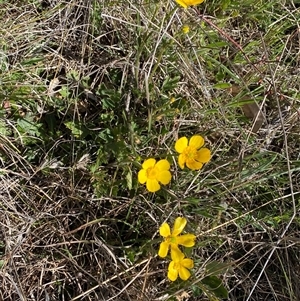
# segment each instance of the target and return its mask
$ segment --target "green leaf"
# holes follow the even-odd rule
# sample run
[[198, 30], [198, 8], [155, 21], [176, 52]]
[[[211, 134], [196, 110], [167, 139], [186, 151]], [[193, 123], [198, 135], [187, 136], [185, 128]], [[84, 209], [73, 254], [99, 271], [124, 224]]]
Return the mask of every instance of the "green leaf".
[[25, 134], [28, 135], [39, 137], [41, 136], [40, 130], [41, 126], [41, 125], [30, 120], [30, 117], [22, 119], [18, 119], [17, 122], [18, 128], [20, 132]]
[[201, 296], [202, 292], [203, 293], [202, 289], [198, 286], [197, 285], [193, 285], [191, 288], [192, 292], [193, 292], [193, 296], [197, 297]]
[[162, 90], [165, 92], [173, 90], [176, 88], [180, 79], [180, 77], [178, 76], [173, 77], [173, 78], [169, 76], [167, 76], [162, 85]]
[[228, 46], [228, 43], [224, 41], [219, 41], [221, 42], [210, 43], [212, 44], [208, 44], [204, 47], [209, 48], [213, 48], [217, 49]]
[[227, 271], [230, 266], [231, 265], [227, 263], [223, 263], [216, 261], [212, 261], [206, 265], [206, 274], [212, 276], [218, 275]]
[[228, 292], [224, 286], [222, 284], [222, 280], [215, 276], [208, 276], [201, 280], [201, 282], [205, 285], [206, 285], [211, 292], [218, 298], [224, 298], [224, 299], [228, 298]]
[[23, 66], [28, 65], [33, 65], [39, 62], [45, 60], [41, 57], [32, 57], [34, 58], [30, 58], [25, 60], [21, 63]]
[[213, 87], [213, 88], [218, 89], [226, 89], [231, 87], [232, 85], [228, 83], [224, 82], [222, 82], [215, 84]]
[[126, 176], [126, 180], [128, 189], [131, 190], [132, 188], [132, 172], [130, 168]]
[[5, 121], [1, 120], [0, 121], [0, 134], [5, 135], [3, 136], [7, 136], [9, 134], [7, 128]]
[[69, 129], [70, 129], [75, 138], [80, 138], [83, 133], [83, 131], [81, 125], [76, 123], [72, 121], [67, 121], [69, 122], [64, 122], [65, 126]]
[[78, 71], [74, 70], [71, 70], [66, 74], [67, 78], [77, 81], [81, 80], [80, 79], [80, 75]]
[[59, 91], [60, 95], [65, 98], [67, 98], [70, 94], [69, 90], [67, 86], [62, 86], [62, 87]]

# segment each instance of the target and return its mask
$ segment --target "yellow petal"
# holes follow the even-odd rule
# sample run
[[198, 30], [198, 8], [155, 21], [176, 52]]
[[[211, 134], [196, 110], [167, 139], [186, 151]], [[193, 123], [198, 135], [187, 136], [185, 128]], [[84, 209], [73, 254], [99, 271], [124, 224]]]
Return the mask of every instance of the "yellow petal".
[[211, 153], [209, 149], [205, 148], [201, 148], [197, 153], [197, 155], [196, 160], [203, 163], [207, 163], [210, 159], [211, 157]]
[[170, 236], [171, 234], [170, 228], [168, 224], [167, 223], [163, 223], [159, 229], [159, 232], [161, 236], [166, 237]]
[[187, 167], [191, 169], [192, 170], [198, 170], [202, 168], [203, 164], [200, 162], [196, 161], [192, 159], [190, 159], [186, 161], [186, 163]]
[[138, 179], [139, 183], [143, 184], [146, 183], [147, 179], [147, 174], [145, 169], [143, 169], [139, 171], [138, 174]]
[[185, 267], [186, 268], [190, 269], [194, 267], [194, 263], [192, 259], [186, 258], [181, 261], [181, 265]]
[[157, 161], [153, 158], [149, 158], [151, 159], [148, 159], [145, 161], [144, 162], [142, 165], [143, 169], [147, 169], [151, 167], [155, 167], [154, 166], [156, 162]]
[[203, 137], [202, 137], [199, 135], [195, 135], [191, 137], [189, 142], [189, 146], [193, 146], [197, 149], [201, 148], [204, 144], [204, 140]]
[[176, 262], [180, 262], [184, 259], [184, 255], [180, 250], [178, 247], [179, 246], [173, 245], [171, 243], [171, 255], [172, 261]]
[[186, 267], [181, 266], [179, 270], [179, 277], [183, 280], [187, 280], [191, 275], [191, 274], [188, 269], [184, 268]]
[[192, 234], [186, 234], [182, 235], [176, 237], [176, 242], [180, 245], [187, 247], [191, 247], [195, 245], [196, 236]]
[[157, 179], [158, 181], [165, 185], [170, 183], [171, 179], [171, 177], [172, 177], [170, 172], [168, 171], [162, 171], [158, 174]]
[[168, 277], [171, 281], [175, 281], [178, 277], [178, 272], [174, 267], [175, 263], [172, 261], [171, 261], [168, 268]]
[[175, 0], [178, 4], [185, 8], [187, 8], [188, 7], [185, 2], [186, 1], [179, 0]]
[[176, 141], [175, 146], [175, 150], [179, 153], [181, 154], [188, 145], [188, 139], [186, 137], [182, 137]]
[[155, 179], [147, 179], [146, 186], [149, 192], [155, 192], [159, 190], [160, 188], [160, 186], [157, 180]]
[[181, 154], [180, 154], [178, 158], [178, 163], [181, 169], [184, 169], [184, 164], [185, 166], [186, 159], [185, 155]]
[[180, 0], [182, 1], [186, 4], [185, 5], [189, 6], [201, 4], [200, 3], [204, 2], [204, 0]]
[[163, 160], [158, 161], [156, 165], [157, 168], [162, 171], [167, 170], [171, 169], [170, 168], [170, 164], [167, 160], [163, 159]]
[[185, 218], [181, 217], [177, 217], [174, 223], [172, 234], [172, 236], [176, 236], [180, 234], [183, 230], [186, 225], [187, 221]]
[[167, 256], [168, 251], [169, 247], [169, 243], [166, 241], [165, 241], [161, 243], [159, 248], [158, 255], [163, 258]]
[[184, 25], [182, 28], [182, 32], [185, 34], [189, 33], [190, 29], [188, 25]]
[[197, 5], [202, 3], [205, 1], [203, 0], [192, 0], [193, 4], [193, 5]]

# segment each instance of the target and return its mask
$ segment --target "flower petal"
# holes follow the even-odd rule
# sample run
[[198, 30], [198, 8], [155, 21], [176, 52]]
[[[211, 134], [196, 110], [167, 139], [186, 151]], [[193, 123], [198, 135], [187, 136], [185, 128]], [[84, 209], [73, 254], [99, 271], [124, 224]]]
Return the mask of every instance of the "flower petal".
[[190, 159], [186, 161], [186, 163], [187, 167], [191, 169], [192, 170], [200, 170], [202, 168], [203, 164], [200, 162], [196, 161], [192, 159]]
[[184, 169], [184, 167], [186, 160], [186, 156], [182, 154], [180, 154], [178, 158], [178, 163], [181, 169]]
[[187, 280], [191, 275], [190, 271], [184, 267], [182, 265], [179, 270], [179, 277], [183, 280]]
[[147, 174], [145, 169], [143, 169], [139, 171], [138, 174], [138, 179], [139, 183], [143, 184], [146, 183], [147, 179]]
[[204, 140], [202, 136], [198, 135], [195, 135], [191, 137], [189, 142], [189, 146], [193, 146], [197, 149], [201, 148], [204, 144]]
[[170, 168], [170, 164], [167, 160], [163, 159], [161, 160], [156, 163], [156, 167], [160, 170], [162, 171], [167, 170], [171, 169]]
[[147, 179], [146, 186], [148, 190], [148, 191], [153, 192], [155, 192], [159, 190], [160, 188], [160, 186], [157, 180], [155, 179]]
[[180, 245], [187, 247], [193, 247], [195, 244], [196, 236], [193, 234], [186, 234], [182, 235], [176, 237], [176, 242]]
[[206, 163], [210, 160], [211, 156], [211, 153], [209, 149], [205, 148], [201, 148], [197, 153], [196, 160], [202, 163]]
[[159, 256], [163, 258], [166, 257], [169, 249], [169, 243], [167, 241], [163, 241], [160, 245], [158, 253]]
[[172, 236], [176, 236], [180, 234], [183, 230], [186, 225], [187, 221], [185, 218], [181, 217], [177, 217], [174, 223], [172, 234]]
[[194, 267], [194, 263], [192, 259], [188, 258], [184, 258], [181, 262], [181, 265], [185, 267], [186, 268], [190, 269]]
[[187, 6], [197, 5], [205, 1], [203, 0], [176, 0], [176, 2], [180, 5], [185, 8], [189, 7]]
[[177, 263], [181, 262], [184, 258], [185, 256], [176, 245], [171, 245], [171, 257], [172, 261], [173, 261]]
[[142, 165], [143, 169], [147, 169], [151, 167], [155, 167], [154, 166], [156, 162], [157, 161], [153, 158], [150, 158], [145, 161], [144, 162]]
[[178, 272], [175, 268], [175, 264], [174, 261], [171, 261], [168, 268], [168, 277], [171, 281], [175, 281], [178, 277]]
[[164, 171], [162, 171], [158, 174], [157, 179], [160, 182], [165, 185], [170, 183], [172, 177], [170, 172], [166, 170]]
[[184, 2], [186, 1], [179, 0], [175, 0], [178, 4], [185, 8], [187, 8], [188, 7], [186, 3]]
[[164, 223], [160, 226], [159, 231], [160, 235], [164, 237], [167, 237], [171, 235], [170, 226], [166, 223]]
[[205, 1], [203, 0], [183, 0], [186, 4], [186, 5], [190, 6], [193, 5], [197, 5]]
[[176, 141], [175, 146], [175, 150], [179, 153], [181, 154], [188, 145], [188, 139], [186, 137], [182, 137]]

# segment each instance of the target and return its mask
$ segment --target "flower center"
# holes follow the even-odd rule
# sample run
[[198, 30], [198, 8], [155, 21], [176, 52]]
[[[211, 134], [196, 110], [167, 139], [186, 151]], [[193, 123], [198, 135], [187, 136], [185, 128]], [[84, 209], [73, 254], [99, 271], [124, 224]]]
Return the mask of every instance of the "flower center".
[[181, 266], [180, 262], [174, 262], [174, 269], [179, 271], [181, 267]]
[[195, 158], [197, 153], [197, 149], [193, 146], [187, 146], [183, 152], [183, 154], [186, 158], [187, 159], [193, 159]]
[[152, 179], [156, 179], [158, 175], [158, 171], [157, 168], [153, 167], [149, 167], [147, 170], [147, 178]]
[[172, 236], [169, 236], [165, 238], [166, 241], [171, 244], [177, 244], [176, 241], [176, 237]]

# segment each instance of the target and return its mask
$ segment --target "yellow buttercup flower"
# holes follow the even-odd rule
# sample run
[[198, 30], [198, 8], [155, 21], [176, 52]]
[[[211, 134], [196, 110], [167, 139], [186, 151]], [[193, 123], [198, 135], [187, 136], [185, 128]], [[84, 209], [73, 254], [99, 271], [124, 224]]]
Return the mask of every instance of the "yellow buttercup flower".
[[160, 183], [164, 184], [164, 185], [168, 184], [171, 180], [170, 165], [168, 161], [164, 159], [159, 161], [156, 164], [156, 160], [152, 158], [145, 160], [142, 165], [142, 169], [139, 171], [138, 176], [138, 180], [141, 184], [145, 184], [146, 182], [146, 188], [151, 192], [155, 192], [159, 190], [160, 188]]
[[168, 277], [171, 281], [175, 281], [178, 277], [178, 275], [183, 280], [187, 280], [191, 275], [190, 271], [187, 269], [189, 269], [193, 268], [194, 264], [193, 260], [188, 258], [184, 258], [184, 254], [177, 250], [174, 250], [171, 254], [172, 261], [170, 263], [168, 269]]
[[204, 143], [204, 139], [198, 135], [193, 135], [189, 141], [186, 137], [182, 137], [176, 141], [175, 146], [176, 151], [180, 154], [178, 158], [178, 163], [181, 169], [183, 169], [185, 165], [192, 170], [198, 170], [202, 168], [203, 164], [208, 162], [211, 157], [211, 153], [209, 149], [203, 147]]
[[205, 1], [203, 0], [175, 0], [178, 4], [185, 8], [189, 7], [189, 6], [201, 4], [201, 3]]
[[196, 236], [192, 234], [189, 234], [179, 235], [183, 230], [186, 225], [187, 221], [185, 218], [179, 217], [175, 220], [173, 228], [171, 233], [171, 231], [170, 227], [167, 223], [163, 223], [161, 226], [159, 230], [160, 235], [164, 237], [164, 241], [162, 242], [161, 242], [158, 254], [161, 257], [166, 257], [168, 252], [169, 248], [171, 249], [171, 256], [172, 258], [172, 253], [174, 250], [178, 252], [181, 252], [178, 247], [178, 245], [181, 245], [187, 247], [191, 247], [195, 245], [195, 242]]
[[188, 25], [184, 25], [182, 28], [182, 32], [185, 34], [189, 33], [190, 29]]

